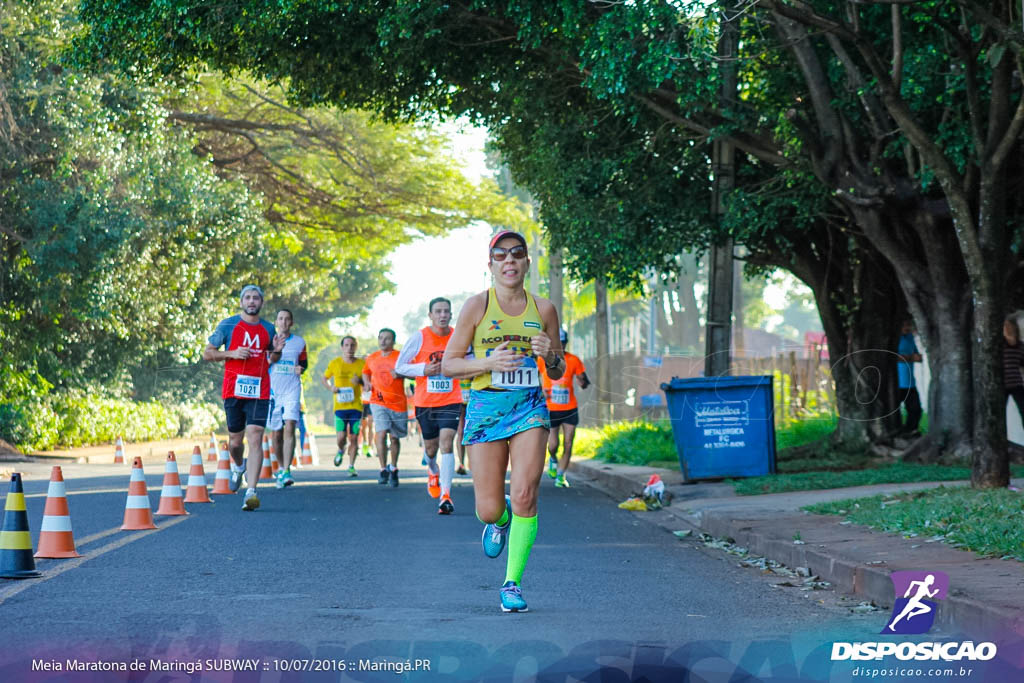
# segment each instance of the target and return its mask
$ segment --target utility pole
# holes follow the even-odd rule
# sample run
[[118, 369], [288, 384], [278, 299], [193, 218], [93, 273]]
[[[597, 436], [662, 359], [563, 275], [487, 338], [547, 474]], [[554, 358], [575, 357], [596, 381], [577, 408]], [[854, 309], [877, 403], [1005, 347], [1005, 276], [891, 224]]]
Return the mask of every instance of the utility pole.
[[559, 321], [563, 328], [568, 329], [565, 320], [563, 312], [563, 289], [564, 283], [562, 259], [562, 249], [555, 249], [550, 253], [549, 260], [549, 298], [556, 310]]
[[648, 284], [650, 288], [650, 294], [648, 316], [648, 324], [647, 355], [652, 357], [658, 355], [657, 336], [658, 312], [658, 306], [661, 300], [661, 295], [658, 289], [658, 278], [656, 274], [652, 272], [648, 278]]
[[[710, 254], [708, 298], [705, 336], [706, 342], [705, 377], [726, 376], [730, 371], [730, 351], [733, 286], [733, 242], [731, 238], [713, 246]], [[737, 87], [737, 64], [736, 59], [738, 38], [737, 17], [729, 18], [727, 10], [728, 0], [720, 0], [721, 31], [718, 48], [718, 69], [720, 76], [719, 108], [725, 112], [735, 107]], [[713, 181], [711, 219], [720, 225], [724, 212], [724, 197], [733, 189], [735, 182], [735, 149], [730, 141], [718, 138], [713, 141], [712, 155]]]
[[597, 386], [596, 399], [598, 403], [598, 414], [600, 426], [611, 423], [610, 385], [611, 379], [610, 364], [609, 313], [606, 283], [603, 278], [596, 278], [594, 283], [595, 293], [595, 337], [597, 349]]

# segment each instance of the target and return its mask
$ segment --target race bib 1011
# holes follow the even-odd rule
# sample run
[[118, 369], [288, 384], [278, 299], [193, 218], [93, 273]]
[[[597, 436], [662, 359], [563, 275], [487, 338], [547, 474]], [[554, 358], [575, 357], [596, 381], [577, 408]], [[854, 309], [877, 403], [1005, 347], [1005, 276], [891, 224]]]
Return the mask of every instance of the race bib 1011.
[[506, 389], [520, 389], [531, 388], [539, 386], [539, 374], [536, 362], [533, 358], [528, 357], [523, 359], [522, 365], [518, 368], [508, 371], [492, 371], [491, 385], [495, 387]]

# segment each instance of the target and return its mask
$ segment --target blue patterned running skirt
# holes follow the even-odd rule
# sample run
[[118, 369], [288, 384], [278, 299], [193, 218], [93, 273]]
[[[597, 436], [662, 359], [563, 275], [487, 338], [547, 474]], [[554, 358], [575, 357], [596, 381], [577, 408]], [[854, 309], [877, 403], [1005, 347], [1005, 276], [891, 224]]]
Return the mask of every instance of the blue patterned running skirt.
[[549, 414], [546, 403], [546, 396], [540, 387], [530, 389], [508, 390], [504, 391], [474, 390], [470, 392], [467, 405], [463, 441], [464, 445], [505, 440], [520, 432], [539, 427], [550, 429]]

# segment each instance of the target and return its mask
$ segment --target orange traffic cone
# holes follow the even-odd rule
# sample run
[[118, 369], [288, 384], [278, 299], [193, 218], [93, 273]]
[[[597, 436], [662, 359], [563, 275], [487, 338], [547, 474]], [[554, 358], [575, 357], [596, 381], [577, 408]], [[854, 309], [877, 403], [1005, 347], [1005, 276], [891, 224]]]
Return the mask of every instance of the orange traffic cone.
[[60, 465], [52, 468], [39, 539], [39, 545], [34, 557], [45, 558], [64, 558], [79, 557], [74, 543], [67, 501], [65, 484]]
[[312, 466], [313, 460], [310, 448], [309, 438], [307, 438], [303, 444], [302, 449], [300, 460], [301, 465], [306, 466]]
[[230, 479], [231, 475], [230, 464], [230, 456], [226, 442], [221, 442], [220, 447], [218, 463], [214, 486], [211, 494], [216, 495], [224, 494], [233, 496], [234, 492], [230, 490]]
[[140, 457], [134, 457], [128, 493], [122, 530], [132, 530], [153, 529], [157, 528], [153, 522], [152, 513], [148, 496], [141, 459]]
[[190, 514], [185, 510], [182, 498], [182, 489], [175, 456], [171, 450], [167, 457], [160, 501], [156, 514], [160, 515], [177, 516]]
[[273, 479], [274, 477], [270, 459], [270, 453], [269, 438], [265, 434], [263, 438], [262, 449], [263, 457], [261, 470], [259, 474], [258, 481], [262, 481], [268, 479]]
[[125, 464], [123, 449], [123, 444], [122, 437], [118, 436], [116, 440], [115, 445], [114, 464]]
[[5, 512], [0, 534], [0, 578], [20, 579], [41, 576], [40, 572], [36, 570], [32, 552], [32, 547], [21, 477], [21, 473], [12, 473], [11, 478], [11, 487], [5, 503]]
[[189, 503], [213, 503], [208, 494], [201, 452], [199, 446], [195, 446], [192, 458], [185, 499], [184, 502]]
[[270, 450], [270, 456], [272, 468], [272, 474], [276, 475], [279, 470], [281, 466], [279, 454], [276, 451], [275, 443], [272, 438], [269, 442]]
[[218, 459], [218, 455], [217, 444], [215, 436], [211, 433], [210, 437], [210, 441], [208, 445], [207, 452], [207, 462], [216, 462]]

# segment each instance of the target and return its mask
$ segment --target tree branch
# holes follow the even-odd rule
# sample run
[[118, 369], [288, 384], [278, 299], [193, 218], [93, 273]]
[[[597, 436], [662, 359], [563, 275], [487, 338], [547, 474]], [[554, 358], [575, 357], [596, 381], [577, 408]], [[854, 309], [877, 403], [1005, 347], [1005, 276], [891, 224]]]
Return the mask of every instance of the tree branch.
[[[763, 140], [739, 133], [726, 135], [722, 138], [729, 140], [739, 149], [762, 161], [781, 167], [791, 166], [792, 162], [780, 153], [776, 147], [765, 145]], [[664, 119], [686, 129], [708, 138], [712, 133], [711, 128], [690, 119], [681, 116], [648, 96], [634, 95], [635, 100]]]
[[[993, 173], [1000, 173], [1002, 168], [1010, 154], [1017, 144], [1024, 130], [1024, 97], [1021, 97], [1013, 118], [986, 164]], [[1016, 60], [1018, 74], [1024, 74], [1024, 60], [1019, 55]]]
[[903, 50], [902, 23], [900, 8], [897, 4], [893, 4], [891, 10], [893, 41], [892, 78], [897, 91], [901, 90], [904, 55]]

